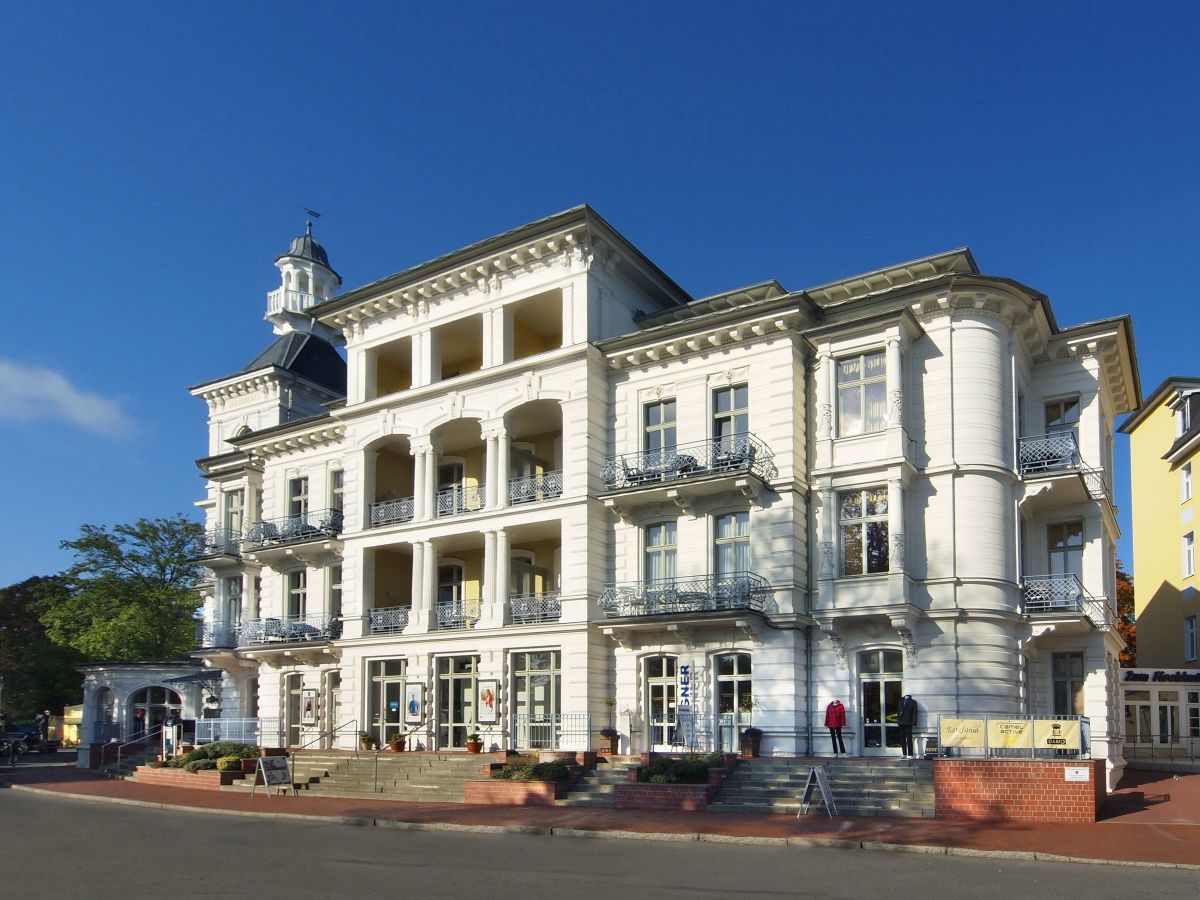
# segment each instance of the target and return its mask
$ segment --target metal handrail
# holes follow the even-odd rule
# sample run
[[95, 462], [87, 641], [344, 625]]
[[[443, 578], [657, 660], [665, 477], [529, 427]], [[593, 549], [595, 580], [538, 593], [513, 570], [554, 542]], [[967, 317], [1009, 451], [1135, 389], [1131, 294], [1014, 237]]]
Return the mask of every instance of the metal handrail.
[[368, 510], [369, 525], [372, 527], [409, 522], [415, 517], [415, 497], [409, 497], [380, 501], [370, 504]]
[[[162, 729], [162, 725], [157, 725], [150, 729], [144, 729], [128, 739], [116, 745], [117, 753], [116, 763], [119, 771], [122, 756], [124, 748], [133, 744], [148, 742], [151, 738], [158, 734], [161, 738]], [[100, 766], [103, 767], [105, 763], [105, 757], [109, 748], [113, 744], [104, 744], [101, 749], [101, 753]]]
[[563, 493], [563, 476], [561, 470], [550, 470], [538, 474], [511, 478], [508, 481], [509, 502], [514, 505], [542, 500], [558, 499]]
[[243, 539], [242, 531], [218, 527], [206, 531], [197, 549], [196, 558], [204, 558], [223, 555], [240, 556], [240, 545]]
[[[374, 768], [373, 779], [373, 792], [378, 794], [378, 768], [379, 756], [384, 752], [382, 745], [373, 751], [373, 764]], [[412, 725], [411, 729], [405, 730], [402, 727], [401, 732], [406, 742], [409, 736], [426, 727], [433, 719], [425, 719], [420, 722]]]
[[247, 547], [255, 549], [334, 537], [341, 533], [345, 513], [340, 509], [309, 510], [302, 515], [260, 520], [253, 523], [244, 535], [243, 542]]
[[319, 733], [315, 737], [303, 744], [295, 748], [291, 748], [289, 752], [294, 756], [301, 751], [308, 749], [311, 745], [328, 737], [333, 738], [343, 731], [348, 727], [352, 726], [355, 732], [356, 741], [353, 750], [355, 758], [359, 758], [359, 742], [358, 738], [359, 728], [359, 723], [357, 719], [352, 719], [345, 723], [332, 729]]
[[309, 642], [335, 640], [342, 636], [342, 618], [325, 613], [315, 613], [310, 615], [265, 617], [246, 621], [237, 629], [238, 646], [242, 647], [257, 644]]
[[766, 481], [774, 479], [778, 473], [770, 447], [755, 435], [746, 434], [670, 446], [663, 449], [622, 454], [608, 458], [601, 472], [607, 490], [628, 488], [694, 477], [750, 471]]
[[722, 611], [750, 610], [765, 613], [772, 612], [773, 588], [764, 578], [748, 571], [724, 575], [713, 574], [613, 584], [606, 585], [599, 598], [599, 606], [607, 617], [641, 616]]
[[525, 594], [510, 594], [508, 600], [511, 622], [515, 625], [525, 625], [543, 622], [558, 621], [561, 617], [561, 604], [560, 593], [557, 589], [541, 592]]
[[1090, 498], [1096, 500], [1108, 498], [1107, 475], [1104, 469], [1088, 466], [1080, 454], [1077, 435], [1070, 430], [1018, 438], [1018, 470], [1022, 476], [1054, 475], [1061, 473], [1075, 473], [1080, 477]]

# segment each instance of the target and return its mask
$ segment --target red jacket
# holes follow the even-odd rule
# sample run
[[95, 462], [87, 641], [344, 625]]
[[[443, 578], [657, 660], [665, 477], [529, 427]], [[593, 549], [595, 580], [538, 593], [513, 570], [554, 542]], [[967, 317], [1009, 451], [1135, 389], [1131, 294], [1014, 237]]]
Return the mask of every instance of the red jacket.
[[825, 719], [825, 726], [828, 728], [841, 728], [845, 726], [846, 720], [846, 713], [845, 708], [839, 700], [833, 700], [827, 707]]

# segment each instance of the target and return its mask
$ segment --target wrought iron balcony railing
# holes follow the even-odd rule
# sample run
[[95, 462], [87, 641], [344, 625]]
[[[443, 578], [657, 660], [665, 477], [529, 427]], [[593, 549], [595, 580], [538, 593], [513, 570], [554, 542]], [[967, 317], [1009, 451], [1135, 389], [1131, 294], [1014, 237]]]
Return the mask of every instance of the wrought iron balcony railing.
[[557, 621], [561, 618], [561, 599], [558, 591], [549, 591], [541, 593], [510, 595], [508, 600], [511, 620], [514, 625], [521, 625]]
[[196, 649], [220, 649], [233, 648], [237, 646], [237, 626], [223, 622], [199, 622], [196, 627]]
[[729, 474], [745, 471], [752, 472], [768, 482], [778, 474], [770, 448], [755, 436], [747, 434], [738, 436], [677, 445], [665, 449], [625, 454], [607, 459], [602, 473], [607, 489], [622, 489], [714, 474]]
[[391, 607], [372, 609], [368, 611], [368, 617], [369, 633], [374, 634], [398, 634], [403, 632], [408, 625], [410, 614], [410, 607], [406, 606]]
[[409, 522], [414, 518], [414, 497], [402, 498], [377, 502], [370, 505], [369, 510], [369, 525], [373, 527]]
[[196, 559], [212, 558], [218, 556], [240, 556], [241, 550], [242, 532], [223, 528], [216, 528], [206, 531], [197, 548]]
[[764, 613], [774, 610], [773, 590], [765, 579], [753, 573], [738, 573], [730, 575], [705, 575], [648, 581], [619, 583], [606, 586], [599, 599], [599, 605], [607, 617], [671, 615], [719, 611], [749, 610]]
[[562, 472], [555, 470], [535, 475], [509, 479], [509, 503], [517, 504], [556, 499], [561, 496], [563, 488]]
[[1020, 438], [1018, 442], [1018, 466], [1022, 477], [1032, 477], [1067, 472], [1076, 472], [1082, 479], [1091, 499], [1101, 499], [1108, 496], [1107, 483], [1104, 470], [1087, 466], [1081, 457], [1075, 432], [1063, 431], [1041, 435]]
[[1106, 600], [1094, 597], [1087, 592], [1076, 574], [1063, 574], [1028, 577], [1023, 580], [1022, 591], [1025, 614], [1036, 616], [1085, 616], [1100, 628], [1111, 626], [1112, 620]]
[[473, 628], [480, 617], [480, 601], [438, 601], [436, 610], [438, 629], [443, 630], [449, 630]]
[[342, 630], [341, 618], [325, 614], [312, 614], [303, 616], [283, 617], [268, 617], [250, 620], [242, 624], [238, 631], [238, 646], [245, 646], [275, 643], [315, 642], [332, 640], [340, 638]]
[[471, 485], [459, 485], [439, 490], [436, 495], [435, 502], [436, 515], [440, 517], [453, 516], [478, 511], [484, 508], [485, 502], [485, 487], [483, 483]]
[[303, 515], [257, 521], [246, 532], [244, 542], [247, 547], [258, 549], [273, 545], [281, 545], [322, 539], [339, 535], [343, 526], [343, 511], [339, 509], [312, 510]]

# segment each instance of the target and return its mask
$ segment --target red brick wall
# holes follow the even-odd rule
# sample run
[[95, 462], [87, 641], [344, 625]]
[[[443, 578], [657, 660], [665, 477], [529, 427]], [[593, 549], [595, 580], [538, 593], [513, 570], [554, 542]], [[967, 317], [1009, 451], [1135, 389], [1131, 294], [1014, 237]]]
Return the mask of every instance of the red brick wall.
[[[934, 761], [936, 817], [1009, 821], [1072, 822], [1094, 822], [1106, 796], [1104, 761], [977, 760], [939, 759]], [[1088, 768], [1088, 782], [1069, 782], [1064, 778], [1067, 766]]]
[[478, 781], [464, 781], [465, 799], [466, 804], [486, 805], [553, 806], [555, 800], [566, 796], [568, 785], [564, 782], [541, 782], [490, 779]]
[[704, 810], [716, 792], [716, 785], [670, 784], [653, 784], [630, 781], [626, 783], [622, 783], [614, 785], [614, 809], [642, 809], [694, 811]]
[[242, 772], [219, 772], [215, 770], [204, 770], [192, 772], [176, 768], [152, 768], [140, 765], [135, 771], [134, 779], [137, 783], [154, 784], [161, 786], [219, 791], [222, 784], [227, 785], [244, 778]]

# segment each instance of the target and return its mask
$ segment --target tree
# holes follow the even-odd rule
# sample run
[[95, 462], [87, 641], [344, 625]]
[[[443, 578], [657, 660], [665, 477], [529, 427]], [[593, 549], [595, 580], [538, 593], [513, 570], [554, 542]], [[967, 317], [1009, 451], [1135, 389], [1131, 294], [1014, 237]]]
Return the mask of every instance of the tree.
[[0, 713], [8, 723], [32, 719], [35, 713], [48, 708], [57, 712], [65, 705], [79, 701], [83, 676], [76, 670], [82, 659], [76, 651], [55, 645], [47, 636], [37, 614], [38, 603], [46, 587], [54, 583], [54, 579], [37, 577], [0, 589], [0, 673], [4, 682]]
[[1118, 559], [1116, 575], [1117, 611], [1117, 626], [1118, 632], [1126, 642], [1126, 649], [1120, 654], [1120, 663], [1122, 667], [1136, 667], [1136, 633], [1133, 578], [1123, 568], [1122, 562]]
[[201, 569], [192, 562], [203, 530], [196, 523], [179, 516], [112, 526], [83, 525], [78, 539], [60, 542], [63, 548], [75, 551], [76, 561], [53, 588], [44, 592], [40, 618], [50, 638], [60, 645], [74, 648], [90, 660], [119, 662], [177, 657], [194, 646], [197, 599], [196, 589]]

